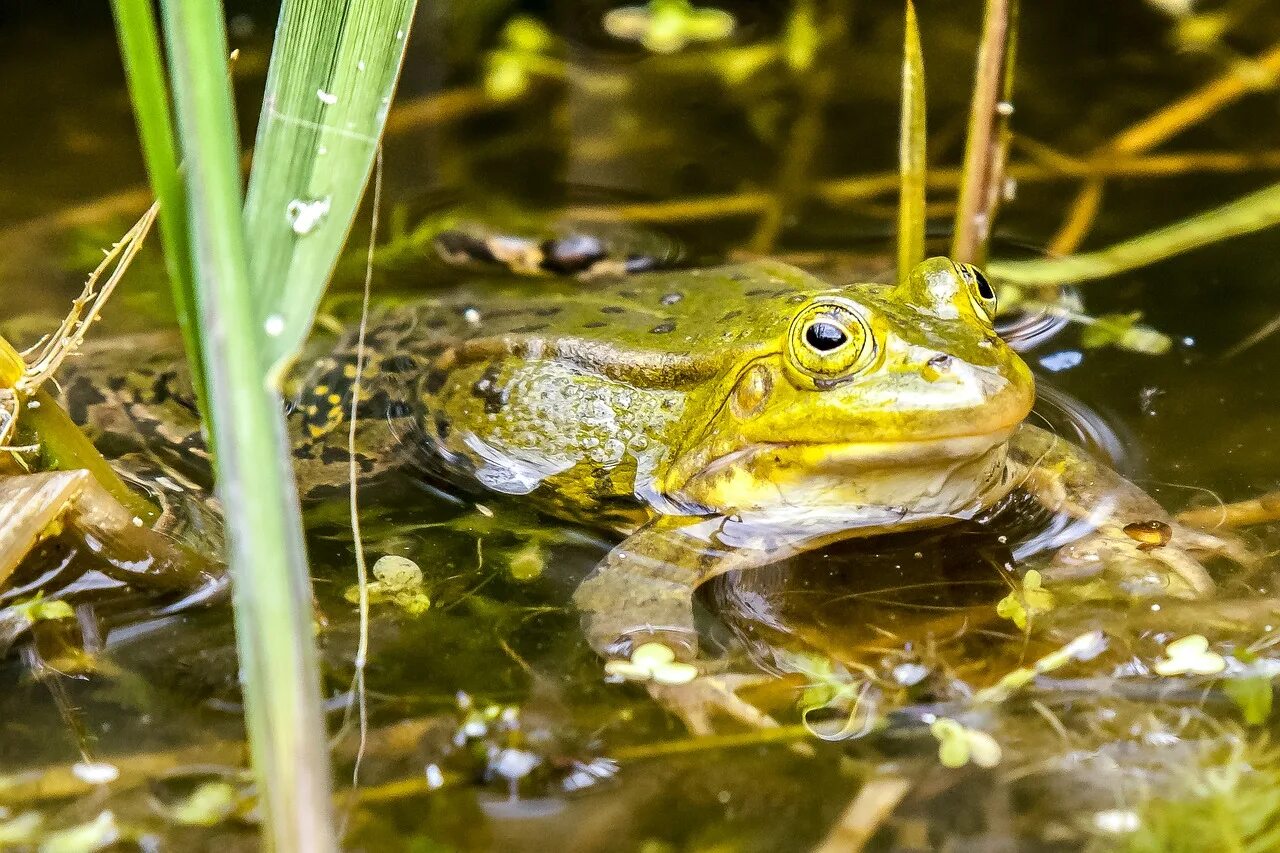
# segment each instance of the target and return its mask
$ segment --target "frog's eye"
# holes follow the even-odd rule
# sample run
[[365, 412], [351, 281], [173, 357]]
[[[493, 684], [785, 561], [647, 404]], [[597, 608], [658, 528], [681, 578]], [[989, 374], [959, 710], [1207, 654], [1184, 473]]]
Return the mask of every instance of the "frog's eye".
[[997, 308], [995, 290], [981, 270], [971, 264], [957, 263], [956, 266], [966, 284], [971, 301], [979, 314], [989, 320], [994, 320]]
[[798, 314], [792, 324], [789, 336], [789, 344], [792, 360], [799, 370], [814, 379], [829, 380], [849, 374], [865, 365], [874, 353], [874, 344], [865, 319], [852, 305], [837, 300], [826, 300], [809, 305]]

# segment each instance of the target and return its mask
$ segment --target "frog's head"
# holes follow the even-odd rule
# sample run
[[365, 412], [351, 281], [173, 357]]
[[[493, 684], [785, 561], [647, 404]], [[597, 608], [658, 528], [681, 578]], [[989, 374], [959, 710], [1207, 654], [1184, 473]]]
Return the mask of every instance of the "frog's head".
[[900, 285], [857, 285], [812, 293], [787, 317], [778, 320], [773, 338], [728, 366], [698, 409], [701, 423], [688, 425], [687, 441], [672, 462], [667, 481], [668, 493], [719, 512], [785, 506], [901, 508], [904, 515], [944, 516], [972, 512], [1003, 475], [1005, 442], [1031, 409], [1035, 390], [1030, 370], [994, 331], [995, 292], [978, 268], [937, 257], [919, 264]]

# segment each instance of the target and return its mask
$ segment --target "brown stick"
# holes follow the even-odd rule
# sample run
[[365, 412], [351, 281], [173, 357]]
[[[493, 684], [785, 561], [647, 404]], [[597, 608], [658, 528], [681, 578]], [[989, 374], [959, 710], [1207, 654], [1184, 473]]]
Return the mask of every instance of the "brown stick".
[[1012, 23], [1017, 7], [1017, 0], [987, 0], [975, 79], [959, 200], [955, 217], [951, 254], [956, 260], [982, 262], [1001, 179], [1000, 172], [1008, 139], [1007, 130], [1008, 111], [1000, 109], [1001, 100], [1008, 97], [1012, 79]]

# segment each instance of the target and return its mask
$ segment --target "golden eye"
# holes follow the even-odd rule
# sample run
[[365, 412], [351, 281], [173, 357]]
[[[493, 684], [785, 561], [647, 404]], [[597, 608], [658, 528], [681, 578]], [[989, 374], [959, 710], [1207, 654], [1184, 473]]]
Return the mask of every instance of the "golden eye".
[[867, 323], [860, 313], [850, 304], [832, 299], [813, 303], [800, 312], [792, 323], [789, 335], [789, 347], [793, 363], [801, 372], [816, 380], [829, 381], [848, 375], [867, 364], [874, 353], [875, 348]]
[[966, 284], [970, 299], [979, 315], [990, 321], [994, 321], [997, 309], [996, 294], [993, 287], [983, 273], [976, 266], [957, 262], [956, 267]]

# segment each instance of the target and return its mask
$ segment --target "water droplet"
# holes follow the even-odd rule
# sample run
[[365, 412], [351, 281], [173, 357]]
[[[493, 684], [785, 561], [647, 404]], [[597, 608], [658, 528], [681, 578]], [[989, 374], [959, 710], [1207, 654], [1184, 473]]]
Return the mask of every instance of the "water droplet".
[[309, 200], [297, 199], [290, 201], [286, 208], [286, 217], [295, 233], [301, 236], [308, 234], [321, 222], [330, 210], [331, 199], [327, 196], [320, 199]]
[[281, 314], [272, 314], [266, 318], [264, 325], [264, 329], [267, 334], [272, 337], [277, 337], [281, 335], [285, 329], [286, 324], [285, 319]]
[[338, 99], [337, 95], [326, 91], [322, 89], [317, 89], [317, 96], [320, 101], [328, 105], [333, 105], [337, 103]]

